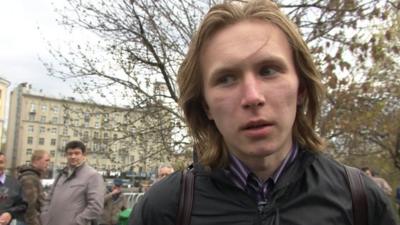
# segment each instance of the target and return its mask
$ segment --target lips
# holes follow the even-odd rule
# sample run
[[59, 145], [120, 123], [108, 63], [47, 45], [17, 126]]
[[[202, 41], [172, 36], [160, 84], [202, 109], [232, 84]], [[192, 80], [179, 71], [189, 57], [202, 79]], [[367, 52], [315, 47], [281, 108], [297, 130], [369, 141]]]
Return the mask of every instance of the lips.
[[241, 132], [246, 136], [252, 138], [263, 138], [267, 136], [271, 131], [271, 129], [273, 124], [264, 120], [255, 120], [247, 123], [240, 128]]
[[271, 124], [264, 120], [258, 120], [254, 121], [251, 121], [247, 123], [243, 126], [242, 125], [241, 130], [257, 129], [262, 128], [266, 126], [270, 126]]

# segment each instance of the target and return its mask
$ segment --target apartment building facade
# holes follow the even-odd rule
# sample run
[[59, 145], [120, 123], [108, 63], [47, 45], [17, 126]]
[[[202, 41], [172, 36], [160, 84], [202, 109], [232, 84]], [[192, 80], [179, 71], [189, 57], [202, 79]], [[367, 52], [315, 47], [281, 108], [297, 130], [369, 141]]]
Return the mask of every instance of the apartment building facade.
[[138, 131], [143, 126], [149, 126], [140, 120], [140, 116], [143, 112], [125, 108], [107, 106], [77, 101], [72, 98], [65, 99], [50, 97], [34, 90], [26, 83], [22, 83], [11, 92], [7, 139], [7, 145], [8, 168], [12, 169], [29, 162], [33, 151], [39, 149], [47, 150], [52, 155], [51, 170], [55, 171], [64, 167], [66, 163], [64, 152], [64, 147], [67, 142], [73, 140], [81, 140], [87, 145], [87, 159], [90, 164], [104, 175], [117, 176], [122, 172], [127, 172], [135, 174], [150, 174], [155, 173], [159, 163], [171, 160], [168, 155], [157, 149], [165, 148], [165, 141], [161, 147], [157, 135], [144, 135]]

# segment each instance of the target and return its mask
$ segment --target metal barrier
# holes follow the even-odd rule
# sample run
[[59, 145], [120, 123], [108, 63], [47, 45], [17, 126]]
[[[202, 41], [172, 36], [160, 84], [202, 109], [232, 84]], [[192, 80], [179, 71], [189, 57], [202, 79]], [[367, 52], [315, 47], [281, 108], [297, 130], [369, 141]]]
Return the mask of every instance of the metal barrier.
[[139, 200], [144, 194], [145, 193], [141, 192], [135, 193], [130, 192], [126, 193], [123, 193], [123, 195], [127, 196], [128, 206], [128, 208], [132, 208]]

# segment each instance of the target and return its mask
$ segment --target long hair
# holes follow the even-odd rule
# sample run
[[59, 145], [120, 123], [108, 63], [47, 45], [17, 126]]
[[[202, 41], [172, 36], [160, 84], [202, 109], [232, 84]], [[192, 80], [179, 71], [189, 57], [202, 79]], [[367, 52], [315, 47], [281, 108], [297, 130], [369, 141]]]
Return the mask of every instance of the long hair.
[[278, 27], [285, 33], [293, 54], [293, 59], [300, 82], [299, 90], [304, 94], [301, 99], [301, 103], [297, 109], [295, 121], [293, 127], [293, 139], [302, 147], [311, 151], [321, 151], [323, 146], [323, 141], [318, 135], [315, 130], [316, 121], [319, 114], [323, 91], [320, 75], [314, 63], [309, 50], [298, 30], [295, 24], [290, 21], [280, 10], [276, 4], [268, 0], [255, 0], [251, 1], [226, 1], [211, 8], [203, 20], [198, 30], [193, 37], [189, 46], [188, 52], [179, 70], [177, 79], [180, 92], [179, 103], [184, 113], [184, 115], [194, 142], [194, 149], [196, 149], [200, 163], [208, 167], [213, 168], [226, 166], [228, 162], [228, 153], [226, 145], [221, 134], [213, 121], [209, 120], [204, 109], [205, 102], [203, 94], [203, 90], [202, 73], [200, 67], [200, 54], [206, 42], [218, 31], [228, 26], [242, 21], [255, 19], [271, 23]]

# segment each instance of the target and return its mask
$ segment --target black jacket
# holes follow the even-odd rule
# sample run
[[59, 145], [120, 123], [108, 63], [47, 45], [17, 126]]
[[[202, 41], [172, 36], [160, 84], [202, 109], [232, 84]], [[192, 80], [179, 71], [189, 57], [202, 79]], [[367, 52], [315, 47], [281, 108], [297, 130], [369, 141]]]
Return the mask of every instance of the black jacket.
[[7, 212], [11, 214], [13, 218], [21, 218], [23, 213], [24, 213], [27, 206], [26, 205], [22, 198], [21, 188], [20, 185], [17, 180], [10, 176], [6, 176], [5, 183], [4, 185], [0, 185], [0, 214]]
[[[256, 200], [251, 197], [244, 191], [235, 186], [223, 169], [207, 172], [198, 166], [194, 168], [196, 173], [194, 199], [191, 221], [191, 225], [248, 225], [252, 224], [281, 225], [352, 225], [352, 204], [350, 191], [347, 183], [344, 166], [321, 154], [316, 154], [300, 150], [295, 160], [287, 166], [285, 170], [268, 196], [268, 204], [261, 208], [257, 207]], [[175, 225], [179, 198], [181, 173], [175, 173], [154, 185], [135, 206], [130, 219], [130, 225]], [[389, 200], [381, 190], [368, 178], [364, 175], [364, 180], [368, 202], [368, 217], [369, 225], [396, 225], [394, 212]]]

